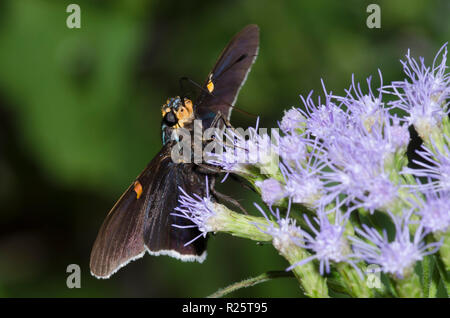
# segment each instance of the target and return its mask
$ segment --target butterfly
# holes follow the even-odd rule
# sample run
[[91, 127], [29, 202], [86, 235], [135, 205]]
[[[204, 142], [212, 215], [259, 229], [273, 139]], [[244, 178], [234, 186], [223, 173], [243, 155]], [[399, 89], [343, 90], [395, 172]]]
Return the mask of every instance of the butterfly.
[[[190, 195], [205, 196], [207, 187], [205, 176], [206, 172], [201, 170], [196, 163], [174, 162], [171, 156], [172, 149], [176, 143], [177, 130], [184, 129], [191, 131], [194, 120], [201, 120], [203, 128], [222, 125], [223, 121], [216, 121], [219, 116], [228, 121], [239, 92], [258, 54], [259, 42], [259, 29], [257, 25], [248, 25], [235, 35], [222, 52], [202, 87], [198, 97], [193, 101], [185, 97], [170, 97], [161, 109], [162, 115], [161, 131], [163, 147], [142, 172], [131, 184], [112, 208], [101, 226], [91, 252], [90, 263], [91, 274], [98, 278], [108, 278], [131, 261], [141, 258], [146, 252], [152, 255], [167, 255], [185, 261], [194, 261], [203, 262], [206, 257], [206, 245], [207, 237], [201, 237], [187, 245], [185, 244], [201, 234], [196, 227], [184, 227], [191, 225], [190, 221], [173, 214], [181, 194], [181, 188]], [[179, 226], [174, 228], [173, 223]]]

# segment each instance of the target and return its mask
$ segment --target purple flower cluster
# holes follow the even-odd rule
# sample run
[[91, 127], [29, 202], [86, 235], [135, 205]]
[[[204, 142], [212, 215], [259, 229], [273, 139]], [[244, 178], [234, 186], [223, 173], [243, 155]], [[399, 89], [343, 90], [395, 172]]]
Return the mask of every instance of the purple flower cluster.
[[[447, 47], [445, 44], [439, 51], [431, 67], [427, 67], [422, 58], [418, 62], [408, 53], [402, 65], [408, 79], [384, 85], [379, 71], [380, 87], [373, 91], [371, 78], [367, 78], [367, 94], [352, 76], [351, 84], [343, 96], [334, 95], [323, 87], [325, 98], [314, 100], [312, 92], [305, 97], [301, 96], [303, 109], [293, 107], [285, 112], [279, 126], [282, 133], [274, 138], [258, 133], [258, 126], [249, 129], [247, 138], [230, 129], [225, 135], [227, 142], [222, 143], [225, 152], [211, 153], [212, 159], [208, 163], [220, 166], [230, 172], [251, 175], [249, 179], [261, 193], [262, 200], [268, 205], [271, 214], [266, 214], [260, 206], [255, 204], [270, 226], [255, 225], [260, 231], [272, 236], [274, 246], [280, 251], [294, 245], [310, 252], [311, 256], [292, 264], [288, 270], [316, 259], [320, 264], [320, 274], [329, 273], [331, 263], [347, 262], [359, 272], [358, 262], [363, 261], [380, 266], [383, 272], [401, 278], [408, 274], [415, 263], [439, 249], [442, 242], [425, 243], [424, 238], [431, 233], [448, 233], [450, 226], [450, 127], [444, 129], [446, 117], [449, 113], [450, 79], [446, 64]], [[181, 199], [177, 215], [191, 219], [205, 236], [208, 230], [206, 219], [214, 214], [208, 198], [190, 197], [185, 193]], [[360, 209], [372, 213], [377, 210], [389, 214], [395, 226], [395, 238], [390, 242], [386, 231], [350, 221], [350, 215]], [[406, 149], [410, 140], [408, 125], [414, 125], [420, 136], [428, 139], [417, 153], [422, 159], [414, 162], [419, 168], [406, 168]], [[302, 228], [289, 216], [290, 210], [296, 208], [298, 203], [314, 209], [316, 214], [311, 220], [305, 216], [306, 227]], [[390, 114], [393, 109], [405, 111], [407, 116], [401, 117]], [[383, 94], [392, 94], [395, 100], [385, 104]], [[243, 162], [235, 159], [239, 151], [246, 158]], [[267, 167], [258, 174], [251, 167]], [[429, 181], [425, 183], [411, 181], [419, 177]], [[279, 159], [274, 168], [274, 151]], [[348, 226], [357, 235], [348, 235]]]
[[[376, 210], [388, 211], [392, 208], [398, 208], [403, 199], [399, 191], [405, 186], [405, 181], [399, 177], [397, 157], [406, 157], [405, 151], [410, 139], [408, 125], [417, 123], [416, 113], [429, 114], [428, 120], [434, 119], [433, 125], [438, 126], [449, 112], [446, 104], [450, 90], [450, 75], [445, 72], [447, 50], [445, 45], [437, 55], [444, 51], [441, 64], [434, 61], [432, 68], [427, 68], [422, 60], [420, 65], [407, 54], [408, 63], [402, 62], [405, 71], [410, 80], [383, 86], [381, 73], [379, 73], [381, 85], [376, 94], [371, 89], [371, 78], [367, 79], [368, 94], [363, 93], [361, 85], [353, 80], [344, 97], [328, 93], [324, 86], [325, 98], [316, 102], [312, 99], [312, 92], [302, 99], [305, 110], [293, 108], [286, 112], [279, 125], [288, 146], [280, 143], [281, 157], [280, 170], [283, 176], [283, 181], [276, 180], [276, 191], [272, 191], [273, 182], [260, 181], [256, 185], [262, 190], [264, 202], [270, 205], [279, 202], [281, 197], [289, 197], [289, 203], [300, 203], [316, 207], [318, 229], [307, 219], [309, 231], [298, 230], [304, 239], [298, 245], [312, 252], [312, 256], [291, 265], [290, 269], [314, 259], [320, 260], [320, 272], [329, 272], [330, 262], [351, 262], [358, 259], [380, 265], [383, 271], [400, 277], [412, 264], [438, 249], [439, 243], [424, 244], [423, 239], [429, 232], [447, 232], [449, 227], [450, 207], [450, 137], [444, 136], [445, 143], [439, 147], [430, 139], [434, 149], [425, 146], [418, 153], [425, 161], [415, 161], [422, 169], [404, 168], [402, 173], [431, 178], [431, 182], [414, 187], [423, 194], [415, 200], [411, 212], [400, 221], [395, 217], [396, 239], [388, 243], [386, 231], [381, 237], [375, 229], [362, 224], [363, 230], [356, 228], [356, 233], [367, 241], [358, 238], [345, 236], [343, 224], [338, 222], [331, 224], [323, 211], [325, 206], [334, 206], [334, 213], [339, 214], [340, 208], [346, 208], [347, 216], [355, 210], [361, 208], [372, 213]], [[420, 219], [419, 228], [414, 232], [410, 232], [409, 214], [413, 213]], [[392, 107], [409, 112], [407, 118], [399, 118], [390, 114]], [[398, 99], [386, 106], [382, 100], [385, 92], [397, 95]], [[348, 238], [354, 242], [352, 255], [344, 248]], [[302, 146], [294, 147], [295, 142]], [[397, 211], [400, 216], [406, 213]], [[270, 192], [273, 196], [263, 195]], [[411, 242], [410, 235], [415, 237]]]
[[[296, 175], [303, 180], [305, 170], [314, 172], [308, 178], [317, 178], [316, 185], [322, 185], [320, 191], [322, 195], [314, 197], [315, 201], [297, 200], [296, 203], [313, 203], [317, 206], [326, 205], [336, 200], [340, 196], [345, 195], [344, 203], [348, 205], [352, 204], [354, 208], [362, 207], [372, 211], [376, 209], [386, 209], [396, 196], [398, 185], [391, 181], [386, 166], [392, 159], [396, 153], [405, 151], [409, 140], [409, 133], [406, 125], [401, 125], [398, 119], [392, 117], [383, 106], [381, 92], [376, 96], [371, 92], [370, 77], [367, 81], [369, 88], [369, 93], [364, 95], [359, 84], [352, 81], [351, 87], [347, 90], [345, 97], [338, 96], [325, 92], [325, 103], [320, 105], [320, 98], [317, 105], [313, 100], [311, 94], [302, 100], [306, 110], [297, 110], [302, 114], [305, 127], [302, 135], [293, 135], [292, 131], [281, 128], [286, 135], [280, 138], [297, 138], [298, 142], [304, 144], [296, 149], [308, 149], [308, 145], [319, 143], [320, 151], [301, 152], [301, 156], [297, 156], [297, 165], [288, 165], [297, 169], [290, 170], [286, 182], [296, 179]], [[287, 157], [291, 163], [296, 152], [293, 151], [291, 157], [285, 154], [282, 158], [286, 165]], [[291, 192], [306, 192], [304, 188], [295, 186], [296, 191], [291, 188]], [[294, 122], [294, 119], [283, 118], [282, 122]], [[285, 116], [292, 116], [292, 109]], [[314, 156], [314, 160], [307, 159]]]

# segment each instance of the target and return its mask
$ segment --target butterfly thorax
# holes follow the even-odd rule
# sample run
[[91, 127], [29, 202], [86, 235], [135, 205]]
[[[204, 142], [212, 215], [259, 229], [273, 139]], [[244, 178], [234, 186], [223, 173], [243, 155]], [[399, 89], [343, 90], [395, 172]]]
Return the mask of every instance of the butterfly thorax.
[[178, 137], [180, 134], [176, 132], [181, 129], [186, 129], [190, 130], [192, 126], [195, 117], [194, 115], [193, 104], [191, 100], [187, 98], [181, 99], [178, 95], [177, 97], [169, 98], [166, 102], [161, 108], [162, 114], [162, 122], [161, 126], [162, 132], [162, 139], [163, 145], [167, 144], [170, 140], [179, 141]]

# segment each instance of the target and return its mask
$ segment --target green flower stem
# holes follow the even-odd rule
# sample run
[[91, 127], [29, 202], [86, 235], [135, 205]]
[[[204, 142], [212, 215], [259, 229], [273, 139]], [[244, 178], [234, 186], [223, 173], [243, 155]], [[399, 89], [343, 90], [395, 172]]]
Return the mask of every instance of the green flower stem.
[[412, 272], [402, 279], [395, 279], [395, 287], [399, 297], [406, 298], [422, 298], [423, 296], [420, 277], [414, 272]]
[[336, 267], [338, 272], [340, 275], [340, 279], [342, 284], [345, 288], [347, 293], [352, 297], [367, 298], [373, 297], [373, 293], [366, 283], [366, 281], [360, 277], [354, 268], [350, 265], [346, 263], [339, 263]]
[[436, 289], [433, 283], [432, 276], [432, 265], [431, 267], [432, 258], [429, 256], [423, 259], [421, 263], [422, 267], [422, 278], [423, 294], [425, 298], [428, 298], [435, 294]]
[[[303, 289], [305, 295], [315, 298], [329, 298], [328, 289], [325, 278], [321, 276], [312, 262], [307, 262], [309, 263], [294, 267], [292, 271]], [[291, 242], [290, 244], [278, 244], [274, 241], [274, 246], [283, 257], [292, 265], [310, 256], [308, 252]]]
[[225, 206], [214, 202], [214, 210], [217, 214], [207, 220], [207, 224], [210, 228], [212, 232], [224, 232], [239, 237], [259, 241], [271, 241], [272, 237], [268, 234], [262, 232], [254, 225], [257, 224], [263, 231], [270, 223], [263, 217], [256, 217], [235, 212], [229, 209]]

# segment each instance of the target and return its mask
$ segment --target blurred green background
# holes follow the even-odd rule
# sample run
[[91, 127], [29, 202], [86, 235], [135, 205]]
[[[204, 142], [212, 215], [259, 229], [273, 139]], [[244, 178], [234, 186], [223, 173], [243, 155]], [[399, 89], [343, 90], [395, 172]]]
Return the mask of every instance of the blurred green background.
[[[402, 79], [400, 59], [410, 47], [415, 56], [422, 55], [429, 61], [450, 36], [449, 16], [450, 1], [399, 1], [157, 1], [87, 1], [1, 0], [0, 9], [0, 297], [76, 297], [80, 296], [195, 297], [205, 296], [231, 283], [269, 270], [284, 269], [288, 264], [268, 245], [258, 246], [253, 242], [218, 234], [210, 239], [207, 260], [202, 264], [183, 263], [167, 257], [146, 257], [132, 263], [108, 280], [98, 280], [90, 276], [88, 266], [90, 250], [103, 219], [116, 200], [160, 148], [160, 106], [167, 97], [180, 94], [178, 78], [188, 76], [201, 84], [226, 43], [245, 25], [256, 22], [261, 28], [260, 54], [238, 99], [238, 107], [260, 116], [264, 127], [274, 127], [285, 109], [300, 104], [299, 94], [306, 94], [312, 89], [321, 93], [320, 78], [324, 79], [329, 90], [341, 95], [349, 84], [353, 72], [360, 81], [373, 74], [377, 83], [377, 68], [381, 69], [385, 82]], [[295, 297], [301, 295], [294, 280], [281, 279], [236, 292], [231, 296], [266, 297]], [[242, 200], [249, 209], [257, 198], [229, 179], [219, 190]], [[81, 289], [67, 289], [66, 284], [66, 266], [73, 263], [81, 265]], [[81, 29], [68, 29], [66, 7], [73, 1], [81, 6]], [[370, 2], [381, 5], [381, 29], [368, 29], [366, 7]], [[248, 127], [255, 119], [234, 111], [232, 122], [235, 126]]]

